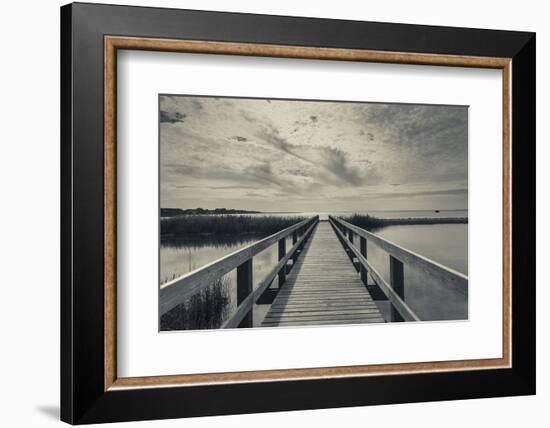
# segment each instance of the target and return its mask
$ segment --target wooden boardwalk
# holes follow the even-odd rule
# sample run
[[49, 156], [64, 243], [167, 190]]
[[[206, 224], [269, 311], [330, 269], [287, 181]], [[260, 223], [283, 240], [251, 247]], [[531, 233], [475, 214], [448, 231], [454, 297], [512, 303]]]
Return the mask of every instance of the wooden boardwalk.
[[287, 276], [284, 284], [274, 300], [262, 324], [262, 327], [318, 325], [379, 323], [385, 320], [361, 280], [332, 227], [329, 222], [323, 221], [318, 223], [296, 264]]
[[[327, 221], [319, 221], [319, 215], [314, 215], [212, 262], [161, 285], [159, 293], [159, 311], [162, 316], [187, 300], [197, 293], [210, 287], [212, 283], [230, 272], [235, 272], [237, 281], [237, 307], [233, 314], [221, 324], [221, 328], [249, 328], [254, 326], [254, 309], [256, 304], [271, 304], [262, 326], [268, 327], [283, 326], [303, 326], [413, 321], [421, 320], [405, 300], [405, 265], [421, 271], [442, 286], [448, 288], [465, 302], [465, 311], [467, 315], [468, 289], [468, 277], [428, 258], [409, 250], [335, 216], [329, 216]], [[274, 245], [278, 245], [278, 261], [261, 281], [255, 285], [253, 275], [253, 261], [255, 256]], [[389, 279], [384, 278], [368, 257], [367, 242], [377, 247], [387, 254], [389, 265]], [[390, 305], [383, 317], [368, 290], [376, 291], [378, 299], [387, 301]], [[368, 278], [373, 282], [367, 291], [366, 285]], [[296, 262], [288, 273], [288, 267], [292, 260]], [[356, 265], [360, 268], [361, 274], [356, 273]], [[349, 255], [353, 257], [355, 264], [351, 263]], [[289, 240], [293, 246], [287, 248]], [[275, 287], [277, 277], [279, 288]]]

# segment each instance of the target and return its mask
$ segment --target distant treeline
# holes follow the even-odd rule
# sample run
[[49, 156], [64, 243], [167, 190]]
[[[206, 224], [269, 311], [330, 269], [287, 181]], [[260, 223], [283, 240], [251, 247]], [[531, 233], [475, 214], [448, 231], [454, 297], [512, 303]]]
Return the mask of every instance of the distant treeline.
[[455, 217], [445, 218], [397, 218], [385, 219], [367, 215], [355, 214], [347, 217], [340, 217], [345, 221], [367, 230], [372, 230], [393, 225], [422, 225], [445, 224], [468, 224], [468, 217], [460, 218]]
[[305, 219], [301, 217], [254, 216], [242, 215], [218, 215], [214, 216], [192, 215], [184, 215], [180, 216], [165, 218], [161, 219], [161, 235], [165, 236], [178, 237], [202, 234], [224, 235], [247, 234], [245, 233], [261, 234], [267, 236], [286, 228]]
[[197, 215], [228, 214], [246, 214], [261, 213], [258, 211], [251, 211], [232, 209], [220, 208], [212, 209], [194, 208], [190, 209], [172, 208], [161, 208], [160, 213], [161, 217], [170, 217], [182, 215]]

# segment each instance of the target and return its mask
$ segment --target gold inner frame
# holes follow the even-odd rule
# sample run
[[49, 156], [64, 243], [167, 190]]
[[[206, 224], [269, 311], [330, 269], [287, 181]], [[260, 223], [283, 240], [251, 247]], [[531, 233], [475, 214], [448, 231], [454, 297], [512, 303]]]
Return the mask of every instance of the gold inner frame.
[[[511, 238], [511, 196], [512, 176], [511, 153], [511, 58], [409, 53], [364, 50], [241, 43], [105, 36], [104, 41], [104, 387], [105, 391], [112, 389], [172, 386], [189, 386], [203, 384], [292, 380], [320, 378], [354, 377], [411, 373], [506, 368], [511, 367], [511, 330], [512, 326], [511, 311]], [[503, 85], [503, 319], [502, 327], [503, 343], [502, 358], [391, 364], [364, 365], [333, 367], [252, 371], [121, 378], [117, 377], [116, 337], [117, 333], [116, 308], [116, 225], [116, 193], [117, 185], [116, 136], [117, 124], [116, 107], [117, 71], [117, 49], [213, 54], [350, 61], [501, 69]]]

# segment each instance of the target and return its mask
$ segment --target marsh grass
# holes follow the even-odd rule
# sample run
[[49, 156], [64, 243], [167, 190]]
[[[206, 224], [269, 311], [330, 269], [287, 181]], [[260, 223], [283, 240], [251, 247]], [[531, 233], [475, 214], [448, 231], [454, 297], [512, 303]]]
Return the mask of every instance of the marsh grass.
[[345, 217], [341, 217], [343, 220], [362, 228], [371, 231], [387, 226], [398, 225], [423, 225], [446, 224], [468, 224], [468, 218], [453, 217], [445, 218], [403, 218], [383, 219], [368, 215], [355, 214]]
[[253, 216], [247, 215], [183, 215], [174, 217], [161, 219], [161, 235], [165, 236], [180, 237], [194, 235], [221, 235], [256, 234], [270, 235], [288, 227], [305, 219], [304, 217]]
[[240, 245], [252, 242], [254, 240], [258, 240], [266, 236], [264, 234], [251, 232], [246, 234], [231, 235], [225, 234], [221, 235], [209, 234], [191, 234], [183, 236], [161, 236], [161, 244], [163, 247], [176, 248], [185, 248], [193, 251], [204, 247], [223, 248], [230, 246]]
[[220, 327], [227, 316], [231, 301], [231, 296], [229, 290], [229, 279], [226, 277], [221, 277], [208, 287], [192, 296], [188, 301], [177, 306], [160, 317], [161, 331], [182, 330], [209, 329], [215, 329]]

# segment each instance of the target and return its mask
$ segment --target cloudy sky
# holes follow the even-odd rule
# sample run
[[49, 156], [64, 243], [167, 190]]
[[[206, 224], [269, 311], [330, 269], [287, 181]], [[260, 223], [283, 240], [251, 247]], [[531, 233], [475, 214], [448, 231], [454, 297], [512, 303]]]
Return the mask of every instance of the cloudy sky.
[[160, 99], [160, 135], [161, 207], [214, 208], [220, 207], [264, 211], [298, 211], [311, 212], [388, 210], [399, 209], [467, 209], [467, 107], [360, 103], [244, 99], [162, 95]]

